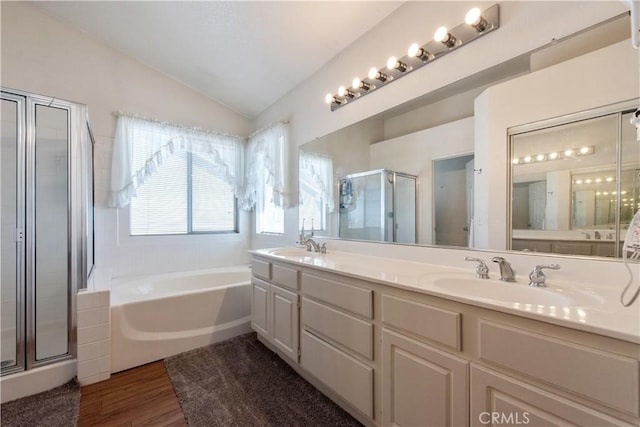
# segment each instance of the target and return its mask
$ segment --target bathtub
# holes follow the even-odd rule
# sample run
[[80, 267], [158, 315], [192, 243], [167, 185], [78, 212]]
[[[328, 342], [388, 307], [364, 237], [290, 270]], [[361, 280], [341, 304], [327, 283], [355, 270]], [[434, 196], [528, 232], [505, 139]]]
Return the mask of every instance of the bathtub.
[[221, 268], [134, 278], [113, 280], [111, 286], [111, 357], [110, 372], [117, 372], [250, 332], [251, 300], [250, 269], [246, 266]]

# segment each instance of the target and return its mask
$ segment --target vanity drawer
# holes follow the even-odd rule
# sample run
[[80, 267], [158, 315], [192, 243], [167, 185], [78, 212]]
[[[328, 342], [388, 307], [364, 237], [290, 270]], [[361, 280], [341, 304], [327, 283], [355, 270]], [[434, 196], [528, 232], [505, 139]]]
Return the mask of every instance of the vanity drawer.
[[301, 365], [308, 371], [369, 418], [373, 418], [373, 369], [303, 330], [302, 335], [302, 348]]
[[609, 353], [528, 331], [481, 320], [479, 328], [479, 357], [483, 360], [511, 369], [520, 373], [560, 387], [637, 417], [639, 413], [639, 395], [640, 391], [639, 376], [639, 361], [631, 358]]
[[271, 281], [283, 287], [288, 288], [295, 291], [299, 291], [299, 271], [295, 269], [276, 264], [272, 264]]
[[461, 313], [443, 309], [383, 294], [382, 301], [382, 320], [384, 324], [403, 330], [451, 348], [461, 352]]
[[257, 277], [267, 280], [271, 280], [271, 263], [257, 259], [253, 259], [251, 268], [252, 270], [252, 274]]
[[373, 318], [373, 293], [371, 290], [353, 286], [305, 273], [302, 276], [302, 291], [304, 294], [355, 314], [371, 319]]
[[312, 301], [304, 297], [302, 303], [302, 322], [304, 326], [319, 334], [332, 340], [350, 350], [363, 356], [369, 360], [373, 360], [373, 324], [359, 319], [342, 312]]

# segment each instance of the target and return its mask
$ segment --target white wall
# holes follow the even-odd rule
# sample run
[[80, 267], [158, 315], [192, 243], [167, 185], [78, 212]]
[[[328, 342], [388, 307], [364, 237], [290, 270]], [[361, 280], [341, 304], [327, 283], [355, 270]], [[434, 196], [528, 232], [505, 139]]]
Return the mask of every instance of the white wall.
[[[412, 42], [430, 40], [435, 29], [441, 25], [454, 26], [461, 22], [467, 10], [476, 5], [486, 9], [493, 2], [407, 2], [386, 19], [351, 45], [315, 74], [260, 115], [254, 123], [255, 128], [286, 118], [290, 120], [291, 154], [295, 154], [299, 145], [382, 112], [539, 47], [615, 16], [627, 10], [622, 2], [613, 1], [597, 2], [501, 2], [501, 28], [478, 40], [354, 103], [332, 112], [324, 102], [326, 92], [335, 92], [338, 86], [349, 83], [355, 75], [363, 76], [371, 66], [382, 66], [390, 55], [402, 55]], [[297, 233], [297, 209], [289, 209], [286, 213], [284, 237], [278, 237], [254, 235], [253, 246], [288, 245], [295, 242]]]
[[[475, 240], [477, 248], [505, 249], [507, 240], [507, 187], [505, 183], [509, 165], [507, 152], [508, 146], [507, 132], [509, 128], [529, 123], [576, 113], [631, 99], [637, 99], [640, 95], [640, 65], [638, 51], [633, 48], [629, 39], [616, 44], [492, 87], [484, 92], [475, 102], [475, 167], [487, 172], [477, 176], [475, 182]], [[557, 100], [550, 104], [549, 99]]]
[[371, 153], [371, 169], [380, 169], [384, 168], [419, 176], [418, 213], [418, 242], [422, 244], [433, 244], [435, 240], [433, 232], [433, 213], [434, 193], [433, 189], [434, 173], [434, 161], [436, 160], [472, 154], [474, 147], [474, 119], [471, 117], [392, 139], [372, 145], [370, 149]]
[[1, 82], [3, 86], [88, 104], [95, 138], [96, 238], [96, 264], [100, 267], [111, 268], [113, 276], [140, 274], [158, 271], [176, 271], [246, 262], [249, 239], [247, 214], [241, 214], [240, 234], [152, 237], [131, 238], [128, 234], [127, 209], [115, 210], [106, 206], [115, 122], [112, 112], [120, 110], [176, 123], [246, 136], [251, 130], [248, 119], [154, 70], [51, 18], [36, 6], [22, 2], [0, 2], [2, 23]]

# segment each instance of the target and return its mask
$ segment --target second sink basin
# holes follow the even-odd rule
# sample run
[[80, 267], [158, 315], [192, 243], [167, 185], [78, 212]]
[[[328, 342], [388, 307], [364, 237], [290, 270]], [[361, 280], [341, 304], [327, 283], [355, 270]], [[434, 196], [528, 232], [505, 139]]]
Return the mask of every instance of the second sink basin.
[[503, 303], [512, 304], [528, 304], [560, 307], [565, 306], [590, 306], [602, 304], [601, 299], [588, 293], [551, 286], [547, 288], [538, 288], [530, 287], [524, 282], [505, 282], [495, 279], [480, 279], [457, 273], [450, 274], [427, 274], [421, 277], [421, 285], [428, 286], [450, 293], [457, 294], [461, 296], [472, 296]]

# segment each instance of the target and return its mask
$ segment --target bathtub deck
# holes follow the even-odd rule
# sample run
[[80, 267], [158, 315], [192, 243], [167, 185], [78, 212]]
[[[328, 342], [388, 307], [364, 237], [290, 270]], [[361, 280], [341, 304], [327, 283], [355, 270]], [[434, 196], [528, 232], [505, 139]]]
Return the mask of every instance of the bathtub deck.
[[108, 426], [131, 426], [142, 425], [165, 426], [188, 426], [186, 422], [163, 362], [159, 361], [112, 375], [110, 379], [102, 382], [82, 387], [78, 427], [99, 425]]

